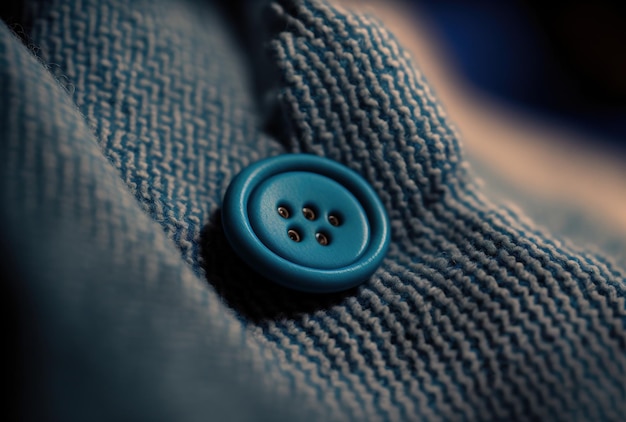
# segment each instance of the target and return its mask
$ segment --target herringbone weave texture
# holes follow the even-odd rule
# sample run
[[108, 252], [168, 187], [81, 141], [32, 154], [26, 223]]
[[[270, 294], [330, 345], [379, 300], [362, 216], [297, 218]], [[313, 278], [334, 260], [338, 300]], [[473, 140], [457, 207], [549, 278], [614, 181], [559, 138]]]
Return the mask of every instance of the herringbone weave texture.
[[[23, 410], [32, 417], [59, 420], [225, 420], [623, 420], [626, 413], [626, 285], [623, 272], [604, 258], [588, 254], [539, 230], [520, 213], [484, 198], [463, 158], [459, 138], [419, 70], [394, 39], [377, 21], [315, 1], [283, 0], [273, 4], [248, 28], [266, 47], [267, 62], [256, 63], [220, 10], [204, 2], [166, 1], [54, 0], [26, 3], [0, 31], [1, 218], [7, 266], [18, 307], [27, 313], [23, 358], [28, 381], [20, 391], [39, 405]], [[248, 164], [267, 156], [299, 151], [329, 157], [357, 171], [375, 188], [389, 214], [393, 230], [391, 248], [381, 268], [364, 285], [342, 294], [319, 296], [294, 293], [262, 280], [233, 254], [220, 231], [220, 202], [232, 177]], [[263, 96], [264, 111], [252, 85], [254, 73], [267, 64], [275, 82]]]

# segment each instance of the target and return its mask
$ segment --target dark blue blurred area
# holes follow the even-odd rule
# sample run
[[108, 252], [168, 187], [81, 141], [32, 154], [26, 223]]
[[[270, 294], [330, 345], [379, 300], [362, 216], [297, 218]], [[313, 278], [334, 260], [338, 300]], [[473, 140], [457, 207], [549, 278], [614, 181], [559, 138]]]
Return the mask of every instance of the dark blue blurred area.
[[603, 0], [592, 2], [573, 2], [555, 7], [539, 1], [510, 1], [412, 0], [417, 10], [434, 24], [457, 65], [457, 71], [473, 86], [509, 104], [585, 133], [592, 139], [603, 139], [606, 147], [618, 150], [626, 156], [626, 16], [625, 7]]

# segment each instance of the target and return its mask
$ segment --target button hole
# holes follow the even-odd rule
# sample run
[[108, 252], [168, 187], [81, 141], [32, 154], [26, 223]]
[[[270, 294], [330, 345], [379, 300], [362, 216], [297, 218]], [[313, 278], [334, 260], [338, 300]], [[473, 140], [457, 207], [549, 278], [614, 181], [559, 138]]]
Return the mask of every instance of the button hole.
[[292, 228], [287, 231], [288, 237], [293, 241], [299, 243], [297, 242], [301, 242], [302, 238], [302, 237], [299, 232], [295, 229]]
[[302, 209], [303, 216], [308, 220], [312, 221], [316, 219], [317, 215], [316, 211], [314, 207], [310, 205], [305, 205]]
[[338, 213], [330, 213], [328, 216], [328, 221], [332, 226], [337, 227], [341, 225], [343, 221], [342, 220], [342, 219]]
[[291, 215], [291, 213], [289, 209], [290, 208], [285, 205], [280, 205], [277, 207], [277, 211], [279, 215], [283, 218], [288, 219]]
[[319, 244], [323, 246], [326, 246], [330, 244], [330, 238], [326, 233], [322, 232], [317, 232], [315, 235], [315, 237]]

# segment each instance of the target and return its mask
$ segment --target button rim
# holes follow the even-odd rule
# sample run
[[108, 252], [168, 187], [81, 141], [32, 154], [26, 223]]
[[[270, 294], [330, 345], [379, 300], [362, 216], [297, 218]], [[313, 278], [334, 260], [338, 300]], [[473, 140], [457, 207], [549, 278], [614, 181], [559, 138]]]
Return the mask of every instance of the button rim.
[[[361, 284], [378, 268], [386, 253], [390, 238], [390, 226], [387, 214], [378, 196], [370, 185], [358, 174], [347, 167], [332, 160], [308, 154], [286, 154], [264, 159], [252, 164], [241, 171], [231, 182], [224, 197], [222, 211], [222, 224], [227, 240], [235, 252], [249, 265], [265, 277], [288, 288], [313, 293], [325, 293], [341, 291]], [[345, 267], [327, 270], [295, 264], [271, 251], [258, 237], [250, 224], [247, 205], [251, 194], [257, 186], [272, 176], [289, 171], [307, 171], [331, 178], [351, 192], [359, 202], [364, 210], [370, 227], [370, 241], [366, 249], [358, 260]]]

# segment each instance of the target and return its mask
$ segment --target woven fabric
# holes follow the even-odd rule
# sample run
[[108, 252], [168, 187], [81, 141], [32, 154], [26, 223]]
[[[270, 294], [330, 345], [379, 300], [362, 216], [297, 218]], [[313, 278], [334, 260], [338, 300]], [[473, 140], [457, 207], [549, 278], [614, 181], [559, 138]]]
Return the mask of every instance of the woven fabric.
[[[465, 161], [458, 136], [418, 68], [388, 32], [377, 21], [316, 1], [284, 0], [270, 4], [262, 15], [253, 14], [245, 30], [227, 19], [225, 11], [206, 2], [177, 1], [53, 0], [25, 2], [23, 10], [7, 10], [0, 34], [0, 221], [6, 262], [2, 268], [20, 323], [21, 412], [37, 420], [226, 420], [621, 420], [626, 412], [626, 285], [623, 271], [608, 258], [583, 251], [540, 230], [520, 213], [484, 196]], [[263, 280], [236, 257], [224, 239], [219, 216], [221, 199], [232, 177], [246, 165], [266, 156], [301, 151], [331, 158], [357, 171], [373, 186], [387, 209], [392, 225], [392, 244], [383, 265], [364, 285], [346, 292], [324, 296], [295, 293]], [[263, 60], [244, 32], [263, 43]]]

